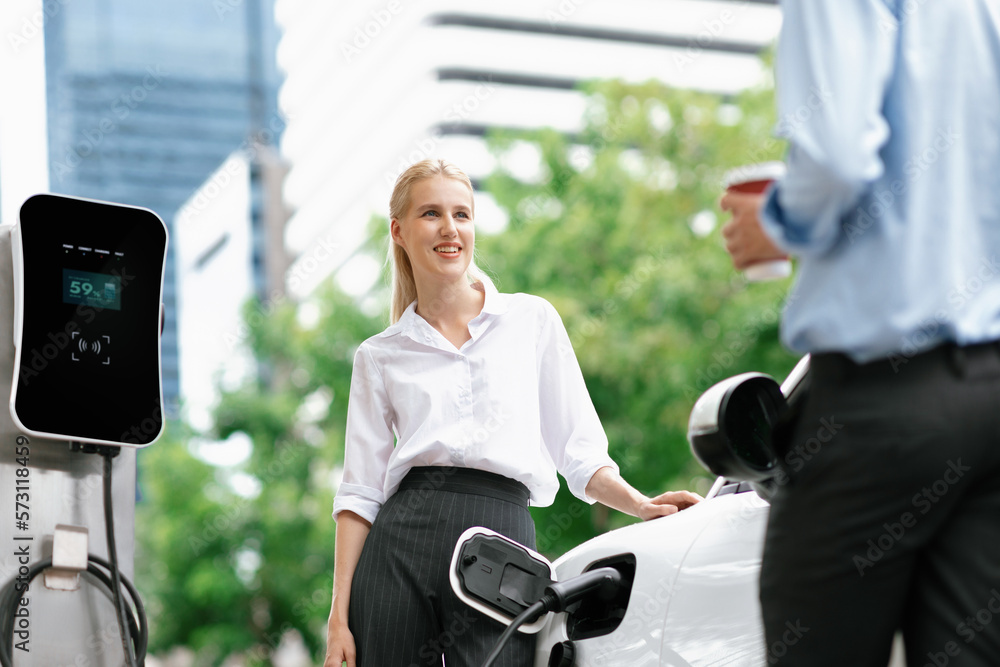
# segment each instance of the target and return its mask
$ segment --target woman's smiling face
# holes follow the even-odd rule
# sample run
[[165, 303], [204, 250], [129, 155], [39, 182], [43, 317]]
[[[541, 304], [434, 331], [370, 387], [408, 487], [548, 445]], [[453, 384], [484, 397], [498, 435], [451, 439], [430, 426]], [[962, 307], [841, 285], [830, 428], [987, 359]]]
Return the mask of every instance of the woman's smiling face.
[[404, 218], [392, 220], [391, 232], [393, 241], [403, 247], [409, 259], [417, 281], [439, 278], [449, 281], [464, 278], [472, 259], [474, 247], [473, 202], [472, 194], [464, 182], [443, 176], [434, 176], [412, 184], [410, 196], [410, 205]]

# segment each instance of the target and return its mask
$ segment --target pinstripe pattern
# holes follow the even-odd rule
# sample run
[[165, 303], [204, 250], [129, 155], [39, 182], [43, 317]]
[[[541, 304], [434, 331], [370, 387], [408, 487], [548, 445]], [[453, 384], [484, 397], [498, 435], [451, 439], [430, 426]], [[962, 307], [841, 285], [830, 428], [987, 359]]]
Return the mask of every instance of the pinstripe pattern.
[[[505, 627], [463, 604], [452, 592], [447, 574], [451, 557], [460, 533], [472, 526], [485, 526], [534, 549], [535, 528], [526, 506], [486, 496], [443, 490], [402, 489], [382, 506], [365, 543], [352, 583], [349, 624], [356, 643], [359, 667], [412, 667], [440, 664], [443, 652], [447, 667], [479, 667]], [[517, 633], [496, 663], [500, 667], [521, 667], [534, 663], [534, 636]]]

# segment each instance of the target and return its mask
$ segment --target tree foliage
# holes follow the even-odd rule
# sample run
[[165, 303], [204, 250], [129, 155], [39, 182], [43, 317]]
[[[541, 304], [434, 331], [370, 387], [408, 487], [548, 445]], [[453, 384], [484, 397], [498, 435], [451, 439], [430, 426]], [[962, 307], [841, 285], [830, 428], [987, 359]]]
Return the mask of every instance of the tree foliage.
[[[562, 315], [597, 409], [610, 439], [610, 450], [627, 480], [647, 494], [695, 484], [691, 477], [701, 475], [686, 444], [687, 418], [699, 394], [720, 379], [752, 369], [783, 376], [795, 361], [777, 343], [777, 327], [787, 282], [749, 285], [732, 267], [715, 226], [725, 172], [738, 165], [781, 158], [782, 146], [771, 137], [773, 100], [769, 89], [751, 91], [732, 101], [690, 91], [672, 90], [654, 82], [639, 86], [607, 81], [591, 86], [587, 126], [580, 138], [570, 138], [550, 130], [497, 136], [492, 143], [501, 165], [526, 142], [539, 153], [541, 177], [528, 181], [501, 169], [488, 180], [487, 189], [511, 218], [505, 233], [479, 240], [478, 248], [503, 291], [524, 291], [547, 297]], [[533, 509], [542, 550], [556, 556], [595, 533], [631, 519], [596, 508], [582, 508], [564, 487], [552, 508]]]
[[[491, 145], [502, 166], [527, 144], [538, 154], [540, 178], [524, 179], [501, 167], [484, 185], [510, 218], [505, 232], [477, 239], [477, 255], [504, 292], [531, 292], [551, 300], [564, 319], [591, 394], [625, 478], [645, 493], [698, 485], [706, 476], [693, 461], [686, 442], [686, 422], [695, 399], [716, 380], [753, 369], [783, 377], [795, 361], [777, 342], [777, 325], [787, 283], [749, 284], [733, 270], [715, 228], [723, 173], [731, 167], [780, 157], [782, 146], [772, 138], [772, 90], [754, 90], [731, 100], [658, 85], [605, 82], [589, 86], [586, 128], [573, 138], [548, 130], [492, 136]], [[224, 394], [216, 413], [216, 438], [245, 434], [252, 444], [250, 457], [236, 469], [212, 467], [191, 455], [183, 433], [141, 455], [145, 502], [138, 507], [139, 580], [153, 607], [153, 651], [183, 644], [196, 649], [201, 664], [219, 664], [229, 652], [243, 651], [251, 664], [267, 664], [282, 634], [291, 627], [300, 632], [317, 659], [322, 655], [333, 570], [334, 524], [329, 515], [340, 463], [353, 354], [361, 341], [385, 327], [387, 316], [373, 317], [331, 286], [305, 306], [248, 304], [246, 342], [260, 362], [259, 379]], [[540, 550], [553, 558], [599, 532], [631, 520], [574, 499], [564, 487], [552, 508], [534, 508]], [[372, 253], [384, 250], [386, 224], [373, 223]], [[304, 308], [319, 308], [315, 321], [303, 321]]]

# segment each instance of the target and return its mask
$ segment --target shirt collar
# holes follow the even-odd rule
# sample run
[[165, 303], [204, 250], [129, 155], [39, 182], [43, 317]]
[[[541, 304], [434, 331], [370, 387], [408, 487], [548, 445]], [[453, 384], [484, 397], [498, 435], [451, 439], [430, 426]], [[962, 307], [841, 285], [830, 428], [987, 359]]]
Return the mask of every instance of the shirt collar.
[[[493, 318], [506, 312], [508, 307], [507, 299], [508, 295], [499, 293], [492, 283], [484, 283], [485, 298], [481, 313], [469, 322], [470, 334], [475, 338], [486, 328]], [[400, 333], [416, 340], [421, 337], [414, 332], [414, 328], [421, 325], [428, 326], [415, 312], [417, 301], [413, 300], [404, 311], [397, 322], [386, 329], [379, 335], [384, 337]]]
[[499, 315], [505, 313], [508, 307], [507, 300], [507, 295], [499, 293], [493, 283], [485, 284], [485, 299], [483, 308], [480, 314], [495, 315]]

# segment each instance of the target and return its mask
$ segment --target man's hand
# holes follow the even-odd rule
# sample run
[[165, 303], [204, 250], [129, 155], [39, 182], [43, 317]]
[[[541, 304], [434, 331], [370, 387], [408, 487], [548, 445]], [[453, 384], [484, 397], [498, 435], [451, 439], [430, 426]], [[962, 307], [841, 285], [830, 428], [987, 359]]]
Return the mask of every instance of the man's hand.
[[638, 517], [644, 520], [649, 520], [672, 514], [689, 507], [704, 499], [699, 495], [688, 491], [677, 491], [673, 492], [666, 492], [641, 503], [638, 508]]
[[731, 255], [735, 269], [742, 271], [754, 264], [788, 257], [775, 245], [762, 229], [758, 213], [764, 201], [764, 195], [733, 192], [727, 192], [720, 200], [721, 210], [732, 212], [732, 219], [722, 227], [726, 250]]

